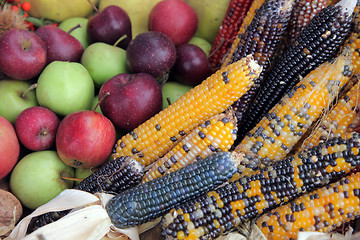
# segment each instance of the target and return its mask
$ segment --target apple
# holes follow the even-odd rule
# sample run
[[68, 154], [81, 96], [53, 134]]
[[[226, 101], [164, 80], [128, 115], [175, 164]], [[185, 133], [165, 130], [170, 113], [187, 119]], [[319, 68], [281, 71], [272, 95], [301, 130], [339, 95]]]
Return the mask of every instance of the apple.
[[18, 115], [25, 109], [33, 106], [37, 106], [38, 104], [36, 97], [35, 91], [34, 87], [36, 86], [24, 81], [18, 80], [14, 80], [6, 79], [4, 80], [0, 80], [0, 115], [12, 123], [14, 123]]
[[72, 36], [68, 33], [56, 26], [52, 25], [43, 25], [34, 32], [42, 39], [45, 44], [47, 53], [47, 64], [48, 64], [54, 61], [62, 61], [79, 62], [84, 50], [79, 40]]
[[92, 44], [86, 48], [81, 58], [81, 64], [87, 69], [91, 76], [96, 86], [100, 87], [103, 83], [112, 77], [118, 74], [127, 72], [126, 51], [123, 49], [115, 46], [100, 42]]
[[86, 49], [90, 44], [90, 40], [87, 34], [87, 30], [88, 18], [80, 17], [72, 17], [67, 19], [66, 19], [59, 24], [58, 27], [63, 30], [67, 32], [74, 37], [79, 40], [83, 47], [83, 49]]
[[[90, 38], [94, 42], [102, 42], [107, 43], [112, 45], [115, 44], [125, 50], [132, 38], [131, 26], [131, 22], [129, 17], [127, 13], [122, 8], [112, 5], [107, 7], [100, 12], [91, 17], [88, 22], [87, 28], [87, 32]], [[122, 37], [123, 39], [118, 42]]]
[[154, 7], [150, 13], [149, 18], [149, 31], [156, 31], [165, 33], [174, 43], [177, 46], [181, 44], [187, 43], [194, 35], [197, 29], [198, 25], [198, 19], [196, 11], [192, 7], [182, 0], [165, 0], [160, 2]]
[[17, 135], [21, 143], [27, 148], [33, 151], [39, 151], [48, 149], [54, 146], [56, 133], [59, 123], [59, 119], [56, 114], [49, 109], [39, 106], [35, 106], [26, 109], [18, 115], [14, 124]]
[[160, 32], [150, 31], [138, 35], [130, 42], [126, 51], [127, 61], [130, 70], [134, 73], [147, 73], [151, 75], [155, 78], [159, 78], [166, 74], [174, 64], [176, 59], [176, 48], [174, 44], [169, 37], [165, 34]]
[[95, 87], [92, 79], [86, 68], [79, 63], [73, 62], [54, 61], [45, 67], [43, 71], [40, 75], [37, 83], [36, 96], [40, 105], [50, 109], [59, 115], [64, 116], [76, 111], [87, 110], [90, 108], [94, 95]]
[[18, 159], [20, 152], [20, 146], [15, 130], [13, 126], [8, 120], [1, 116], [0, 117], [0, 179], [2, 179], [9, 174], [14, 167]]
[[94, 111], [86, 110], [72, 113], [66, 116], [61, 122], [58, 129], [56, 137], [56, 148], [60, 158], [65, 164], [78, 168], [78, 167], [86, 169], [99, 166], [100, 165], [107, 160], [111, 153], [116, 141], [116, 131], [114, 126], [110, 120], [103, 115]]
[[188, 43], [191, 44], [197, 45], [199, 47], [205, 52], [207, 56], [209, 56], [212, 46], [212, 44], [208, 41], [203, 38], [195, 36], [191, 38]]
[[165, 82], [162, 88], [163, 105], [163, 109], [164, 109], [169, 106], [169, 100], [171, 105], [173, 103], [187, 92], [193, 88], [194, 87], [177, 82], [171, 81]]
[[[155, 78], [148, 74], [144, 73], [133, 74], [123, 73], [115, 76], [104, 83], [100, 89], [98, 98], [103, 99], [100, 104], [101, 109], [104, 115], [108, 117], [114, 124], [117, 127], [121, 130], [127, 132], [132, 130], [159, 112], [162, 108], [162, 93], [161, 88]], [[109, 94], [108, 97], [104, 95]]]
[[98, 95], [96, 95], [93, 100], [92, 105], [90, 109], [95, 111], [101, 114], [102, 114], [101, 108], [99, 104], [99, 99]]
[[20, 201], [26, 208], [34, 209], [46, 203], [51, 200], [64, 190], [73, 187], [73, 181], [64, 180], [62, 177], [74, 177], [74, 169], [64, 164], [60, 159], [56, 151], [46, 150], [42, 151], [32, 152], [21, 159], [14, 168], [10, 176], [10, 187], [11, 191]]
[[28, 80], [33, 78], [37, 76], [43, 69], [46, 64], [47, 59], [47, 55], [45, 45], [43, 41], [34, 33], [30, 31], [21, 29], [12, 28], [3, 34], [0, 39], [0, 70], [9, 77], [19, 80]]

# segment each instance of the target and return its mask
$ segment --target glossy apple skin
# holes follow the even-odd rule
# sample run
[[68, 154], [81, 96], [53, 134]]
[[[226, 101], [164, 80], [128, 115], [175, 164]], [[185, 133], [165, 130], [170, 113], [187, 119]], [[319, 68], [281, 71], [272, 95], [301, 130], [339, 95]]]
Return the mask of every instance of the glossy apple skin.
[[7, 120], [1, 116], [0, 117], [0, 179], [2, 179], [10, 173], [10, 172], [14, 167], [18, 159], [20, 152], [20, 147], [18, 139], [14, 128], [12, 124]]
[[156, 31], [165, 33], [172, 40], [176, 46], [186, 43], [193, 37], [197, 29], [198, 25], [198, 19], [196, 11], [192, 7], [182, 0], [165, 0], [158, 3], [152, 10], [149, 16], [149, 31]]
[[68, 33], [56, 26], [52, 25], [43, 25], [34, 32], [42, 39], [45, 44], [47, 53], [47, 64], [48, 64], [54, 61], [60, 61], [79, 62], [84, 50], [82, 45], [80, 41]]
[[169, 81], [165, 83], [164, 84], [162, 88], [163, 104], [163, 109], [164, 109], [169, 106], [169, 104], [168, 100], [169, 100], [171, 104], [172, 104], [183, 95], [187, 92], [191, 90], [194, 87], [177, 82], [173, 81]]
[[21, 112], [15, 121], [15, 124], [14, 124], [17, 135], [21, 143], [27, 148], [33, 151], [39, 151], [49, 149], [54, 146], [55, 142], [55, 138], [57, 129], [60, 121], [56, 114], [50, 110], [50, 109], [38, 106], [28, 108]]
[[106, 116], [120, 129], [127, 132], [132, 130], [159, 112], [162, 108], [162, 93], [161, 88], [157, 81], [150, 75], [145, 73], [131, 74], [123, 73], [115, 76], [104, 83], [100, 89], [99, 94], [99, 99], [102, 99], [105, 94], [109, 93], [110, 95], [106, 97], [101, 101], [100, 106], [103, 113]]
[[67, 165], [86, 169], [99, 166], [100, 165], [107, 160], [111, 153], [116, 140], [116, 133], [115, 128], [111, 121], [103, 115], [94, 111], [86, 110], [72, 113], [66, 116], [60, 123], [56, 136], [56, 148], [61, 160]]
[[151, 75], [155, 78], [160, 78], [163, 74], [167, 73], [174, 64], [176, 59], [176, 48], [174, 44], [169, 37], [165, 34], [160, 32], [151, 31], [149, 32], [141, 33], [134, 38], [129, 44], [126, 50], [127, 62], [130, 70], [134, 73], [146, 73]]
[[[86, 47], [90, 45], [90, 39], [88, 35], [87, 34], [87, 30], [88, 18], [80, 17], [73, 17], [65, 20], [60, 23], [58, 27], [63, 30], [67, 32], [71, 30], [70, 35], [74, 36], [75, 38], [79, 40], [85, 50], [86, 48]], [[72, 30], [76, 25], [80, 25], [81, 26], [77, 28], [73, 30]]]
[[31, 79], [35, 77], [42, 71], [46, 64], [47, 58], [46, 48], [44, 42], [34, 33], [30, 31], [18, 29], [14, 28], [4, 33], [0, 39], [0, 69], [3, 73], [12, 78], [19, 80], [27, 80]]
[[112, 45], [116, 43], [120, 38], [126, 35], [127, 36], [116, 45], [124, 49], [125, 50], [132, 38], [131, 23], [130, 19], [127, 13], [121, 8], [114, 5], [112, 5], [105, 8], [100, 12], [89, 19], [87, 27], [87, 32], [90, 38], [94, 42], [103, 42]]
[[171, 72], [175, 77], [176, 80], [184, 84], [195, 86], [199, 84], [208, 77], [211, 73], [210, 65], [209, 64], [206, 53], [199, 47], [193, 44], [182, 44], [176, 48], [177, 56], [176, 61], [171, 71]]

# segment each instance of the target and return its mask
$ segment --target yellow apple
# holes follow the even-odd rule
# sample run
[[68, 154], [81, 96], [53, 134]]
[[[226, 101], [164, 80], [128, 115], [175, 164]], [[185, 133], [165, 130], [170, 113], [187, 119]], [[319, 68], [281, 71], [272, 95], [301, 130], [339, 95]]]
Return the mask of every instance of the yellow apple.
[[134, 39], [139, 33], [148, 32], [148, 25], [149, 15], [152, 9], [157, 3], [162, 0], [131, 0], [133, 1], [125, 0], [101, 0], [99, 6], [99, 10], [103, 9], [110, 5], [115, 5], [120, 7], [127, 12], [131, 21], [132, 27], [132, 35]]
[[[93, 6], [86, 0], [21, 0], [21, 3], [25, 2], [29, 2], [31, 4], [31, 8], [29, 11], [30, 16], [40, 18], [44, 17], [55, 21], [59, 21], [59, 22], [71, 17], [85, 17], [89, 15], [93, 10]], [[98, 0], [90, 0], [95, 4], [97, 4]]]

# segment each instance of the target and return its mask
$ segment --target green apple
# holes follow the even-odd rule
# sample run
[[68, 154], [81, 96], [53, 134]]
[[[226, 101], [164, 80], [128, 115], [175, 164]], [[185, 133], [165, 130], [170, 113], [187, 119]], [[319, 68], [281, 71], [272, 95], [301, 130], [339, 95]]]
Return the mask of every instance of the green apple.
[[15, 167], [10, 176], [10, 187], [11, 191], [21, 202], [25, 206], [31, 209], [34, 209], [46, 203], [58, 195], [60, 192], [73, 186], [73, 182], [61, 178], [64, 177], [74, 177], [74, 169], [64, 164], [60, 159], [56, 152], [48, 150], [46, 151], [39, 151], [30, 153], [21, 159]]
[[[29, 15], [33, 17], [40, 18], [47, 18], [56, 21], [62, 21], [68, 18], [75, 17], [86, 17], [94, 10], [92, 6], [88, 0], [21, 0], [20, 3], [28, 2], [32, 5], [29, 11]], [[98, 0], [91, 0], [92, 3], [97, 4]]]
[[90, 43], [90, 39], [87, 34], [87, 26], [88, 20], [87, 18], [79, 17], [73, 17], [67, 19], [60, 23], [58, 27], [63, 30], [67, 32], [68, 32], [72, 29], [78, 25], [80, 25], [81, 26], [77, 28], [70, 32], [70, 36], [71, 35], [79, 40], [82, 45], [84, 49], [89, 46]]
[[151, 11], [154, 6], [162, 0], [131, 0], [133, 1], [125, 0], [101, 0], [99, 4], [99, 11], [111, 5], [115, 5], [120, 7], [127, 12], [131, 21], [132, 29], [132, 37], [134, 38], [140, 33], [148, 31], [149, 17]]
[[189, 42], [191, 44], [197, 45], [199, 47], [208, 55], [209, 55], [212, 47], [212, 44], [208, 41], [203, 38], [195, 36], [191, 38]]
[[229, 4], [230, 0], [207, 0], [203, 1], [197, 0], [185, 0], [190, 6], [194, 8], [197, 13], [199, 21], [197, 31], [195, 35], [201, 37], [205, 39], [211, 43], [213, 42], [217, 34], [219, 28], [223, 20]]
[[126, 53], [124, 49], [115, 46], [100, 42], [97, 42], [92, 44], [85, 49], [81, 59], [81, 64], [87, 69], [91, 76], [94, 82], [97, 87], [101, 86], [105, 81], [118, 74], [127, 72]]
[[98, 106], [99, 99], [98, 95], [96, 95], [93, 100], [92, 102], [92, 106], [91, 106], [90, 110], [94, 110], [95, 108], [95, 111], [100, 113], [101, 115], [102, 113], [100, 106], [99, 104]]
[[85, 110], [90, 109], [94, 96], [95, 87], [92, 79], [86, 68], [79, 63], [73, 62], [54, 61], [47, 65], [39, 77], [36, 92], [36, 96], [40, 105], [48, 108], [60, 115], [64, 116], [76, 111]]
[[169, 107], [168, 98], [171, 104], [172, 103], [173, 103], [179, 98], [191, 89], [194, 87], [192, 87], [178, 82], [170, 81], [164, 84], [162, 89], [163, 99], [163, 109], [165, 109], [168, 105]]
[[18, 115], [25, 109], [31, 107], [39, 105], [36, 98], [35, 90], [30, 83], [19, 80], [10, 80], [6, 79], [0, 81], [0, 115], [6, 119], [13, 124]]

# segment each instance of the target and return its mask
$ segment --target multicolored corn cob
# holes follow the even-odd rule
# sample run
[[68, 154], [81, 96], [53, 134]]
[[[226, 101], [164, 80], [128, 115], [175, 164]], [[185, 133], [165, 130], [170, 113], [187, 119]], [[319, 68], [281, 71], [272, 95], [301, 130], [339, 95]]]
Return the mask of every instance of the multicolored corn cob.
[[144, 166], [148, 166], [158, 158], [164, 155], [178, 142], [188, 133], [206, 119], [216, 114], [224, 111], [250, 88], [253, 83], [253, 79], [259, 76], [261, 68], [254, 60], [252, 56], [247, 56], [241, 60], [222, 69], [213, 74], [205, 80], [199, 85], [187, 92], [171, 105], [148, 120], [135, 129], [118, 140], [116, 147], [116, 153], [112, 155], [115, 158], [122, 156], [130, 156], [141, 162]]
[[226, 54], [231, 46], [242, 23], [242, 22], [246, 15], [253, 1], [254, 0], [230, 0], [225, 16], [220, 26], [216, 36], [213, 42], [208, 60], [210, 65], [214, 72], [220, 68], [223, 59]]
[[335, 138], [322, 143], [315, 147], [303, 151], [291, 157], [286, 158], [267, 167], [256, 171], [233, 182], [228, 182], [224, 185], [170, 210], [162, 219], [161, 227], [163, 236], [167, 239], [213, 239], [241, 224], [260, 216], [263, 212], [268, 211], [305, 193], [335, 181], [360, 165], [360, 157], [359, 153], [360, 143], [360, 137], [359, 133], [352, 133], [347, 139]]
[[230, 60], [231, 64], [250, 54], [254, 56], [254, 58], [263, 69], [258, 78], [254, 79], [254, 83], [250, 89], [238, 100], [232, 105], [235, 111], [237, 119], [240, 124], [243, 120], [243, 115], [246, 110], [255, 97], [258, 91], [266, 73], [270, 66], [274, 55], [283, 39], [284, 34], [290, 17], [294, 1], [295, 0], [266, 0], [260, 8], [255, 13], [253, 20], [244, 33], [238, 35], [239, 40]]
[[188, 165], [183, 168], [137, 186], [117, 195], [106, 204], [106, 209], [113, 224], [119, 228], [125, 228], [141, 224], [157, 218], [165, 214], [170, 209], [186, 201], [213, 189], [228, 180], [236, 171], [237, 165], [242, 158], [242, 154], [226, 152], [220, 152], [213, 154], [206, 158]]
[[239, 166], [239, 173], [235, 174], [232, 180], [239, 178], [245, 169], [256, 169], [273, 161], [277, 161], [283, 158], [290, 152], [292, 148], [308, 130], [311, 126], [321, 115], [324, 109], [328, 108], [333, 101], [338, 95], [340, 90], [350, 79], [352, 72], [352, 68], [348, 49], [345, 49], [334, 61], [324, 63], [314, 70], [304, 78], [276, 104], [273, 108], [247, 135], [234, 150], [240, 152], [246, 153], [244, 159]]
[[[82, 181], [74, 188], [76, 189], [85, 191], [90, 193], [103, 192], [119, 193], [127, 189], [135, 186], [140, 183], [144, 175], [144, 169], [142, 165], [137, 161], [129, 157], [121, 157], [109, 162], [105, 164]], [[39, 216], [33, 219], [29, 229], [30, 232], [34, 231], [39, 228], [45, 225], [55, 221], [68, 214], [70, 210], [58, 212], [50, 212]]]
[[339, 49], [350, 34], [351, 16], [357, 0], [341, 0], [338, 4], [329, 6], [325, 8], [316, 15], [304, 29], [299, 36], [280, 56], [273, 67], [265, 78], [256, 98], [250, 106], [244, 117], [246, 120], [239, 125], [239, 132], [238, 139], [241, 140], [262, 118], [279, 101], [283, 95], [291, 89], [304, 77], [310, 72], [324, 62], [332, 58], [337, 54]]
[[300, 33], [306, 25], [310, 22], [313, 17], [317, 14], [324, 8], [327, 6], [327, 0], [297, 0], [292, 12], [292, 14], [289, 22], [288, 31], [288, 42], [292, 42], [298, 37]]
[[224, 113], [221, 113], [214, 116], [202, 123], [197, 128], [193, 130], [163, 157], [158, 159], [148, 171], [144, 174], [143, 183], [173, 171], [177, 170], [200, 159], [205, 158], [215, 152], [222, 151], [224, 152], [229, 150], [237, 136], [237, 125], [233, 110], [231, 108]]
[[343, 224], [352, 220], [360, 216], [360, 173], [356, 172], [336, 182], [304, 195], [291, 202], [281, 206], [262, 216], [256, 222], [257, 227], [260, 228], [265, 237], [270, 240], [280, 239], [285, 240], [296, 240], [299, 232], [304, 231], [330, 232]]

